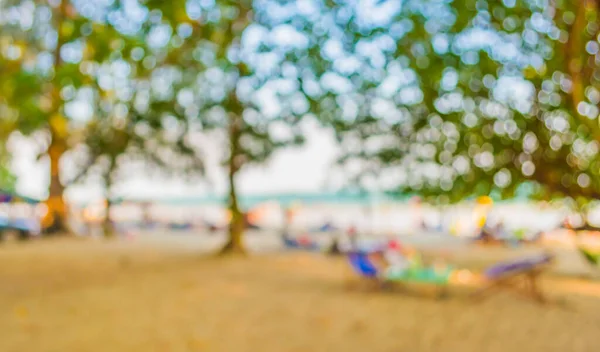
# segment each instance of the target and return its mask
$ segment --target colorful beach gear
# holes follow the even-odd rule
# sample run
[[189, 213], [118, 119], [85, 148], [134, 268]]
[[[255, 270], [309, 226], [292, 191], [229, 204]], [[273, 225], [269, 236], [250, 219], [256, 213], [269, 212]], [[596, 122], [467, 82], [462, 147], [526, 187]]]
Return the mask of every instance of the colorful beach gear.
[[440, 287], [440, 297], [446, 295], [445, 287], [449, 282], [451, 274], [453, 270], [449, 266], [441, 270], [427, 267], [419, 267], [415, 266], [403, 271], [383, 270], [378, 268], [372, 261], [370, 257], [370, 253], [364, 252], [352, 252], [347, 254], [349, 262], [355, 273], [364, 279], [367, 279], [371, 281], [376, 280], [383, 288], [385, 284], [402, 283], [417, 283], [432, 284]]

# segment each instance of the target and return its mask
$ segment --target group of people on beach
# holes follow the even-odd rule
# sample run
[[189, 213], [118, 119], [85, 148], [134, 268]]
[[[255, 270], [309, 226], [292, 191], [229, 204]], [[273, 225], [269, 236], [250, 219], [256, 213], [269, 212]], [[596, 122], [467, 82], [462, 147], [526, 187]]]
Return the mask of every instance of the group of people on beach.
[[[423, 263], [423, 259], [420, 252], [412, 247], [402, 243], [397, 239], [391, 239], [377, 249], [368, 251], [373, 259], [373, 263], [378, 267], [378, 271], [382, 273], [386, 276], [401, 276], [411, 270], [418, 270], [426, 267]], [[348, 252], [362, 251], [358, 241], [359, 233], [356, 226], [352, 225], [347, 229], [346, 233], [349, 243]], [[289, 227], [294, 216], [294, 212], [290, 210], [286, 210], [285, 215], [285, 224], [282, 236], [285, 244], [289, 246], [292, 240], [289, 236]], [[294, 246], [297, 248], [314, 248], [318, 247], [308, 235], [304, 234], [296, 239]], [[331, 254], [340, 254], [343, 252], [340, 247], [339, 236], [334, 236], [332, 244], [328, 251]], [[438, 260], [434, 266], [444, 265]]]

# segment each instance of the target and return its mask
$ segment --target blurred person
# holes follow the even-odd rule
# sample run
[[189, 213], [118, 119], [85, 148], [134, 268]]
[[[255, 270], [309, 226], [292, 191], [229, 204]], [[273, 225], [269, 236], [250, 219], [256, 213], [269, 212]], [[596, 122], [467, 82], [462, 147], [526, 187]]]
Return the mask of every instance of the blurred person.
[[300, 246], [303, 247], [308, 247], [314, 245], [314, 244], [311, 238], [308, 234], [309, 233], [303, 233], [303, 234], [299, 236], [297, 241]]
[[287, 207], [289, 208], [284, 208], [283, 227], [281, 234], [281, 238], [285, 240], [291, 240], [290, 234], [292, 221], [293, 221], [294, 213], [291, 208]]
[[493, 235], [495, 239], [507, 239], [510, 237], [507, 230], [503, 220], [499, 220], [493, 228]]
[[486, 196], [482, 196], [477, 199], [476, 204], [473, 210], [473, 214], [477, 227], [481, 229], [485, 226], [488, 221], [489, 216], [493, 208], [493, 201], [490, 197]]
[[284, 222], [283, 231], [284, 233], [288, 233], [290, 231], [291, 227], [292, 226], [296, 211], [293, 207], [288, 207], [284, 209]]
[[387, 246], [383, 252], [383, 256], [386, 265], [385, 270], [386, 275], [395, 275], [399, 276], [403, 275], [407, 271], [408, 271], [411, 265], [410, 260], [407, 258], [406, 253], [407, 248], [404, 247], [399, 241], [395, 240], [390, 240]]
[[486, 244], [494, 242], [497, 240], [495, 233], [498, 228], [499, 224], [495, 227], [491, 225], [489, 219], [487, 219], [485, 223], [481, 227], [478, 236], [473, 240]]
[[413, 215], [412, 217], [414, 222], [413, 224], [414, 228], [422, 230], [426, 230], [426, 225], [423, 212], [422, 205], [422, 201], [420, 197], [416, 196], [410, 199], [410, 207], [411, 205]]
[[358, 250], [358, 233], [356, 225], [351, 225], [347, 233], [350, 244], [351, 250]]

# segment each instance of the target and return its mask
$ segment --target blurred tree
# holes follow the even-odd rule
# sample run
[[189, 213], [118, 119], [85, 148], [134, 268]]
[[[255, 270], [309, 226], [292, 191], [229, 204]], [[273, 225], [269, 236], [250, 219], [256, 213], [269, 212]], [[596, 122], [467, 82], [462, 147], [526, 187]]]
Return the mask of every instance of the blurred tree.
[[302, 70], [297, 61], [287, 60], [292, 56], [306, 53], [307, 36], [286, 23], [292, 17], [299, 17], [289, 10], [297, 5], [292, 4], [286, 8], [278, 1], [223, 0], [219, 1], [177, 0], [168, 2], [147, 0], [144, 4], [150, 8], [150, 17], [155, 20], [152, 32], [164, 33], [165, 41], [155, 44], [154, 55], [159, 63], [176, 67], [179, 74], [175, 92], [177, 104], [175, 110], [190, 119], [198, 122], [201, 133], [217, 132], [223, 139], [225, 148], [224, 164], [227, 169], [229, 190], [229, 209], [231, 216], [228, 240], [221, 253], [244, 253], [242, 237], [245, 225], [243, 210], [238, 199], [237, 177], [241, 170], [251, 165], [265, 162], [277, 149], [302, 143], [304, 138], [300, 120], [309, 113], [310, 104], [299, 83]]
[[43, 151], [39, 157], [47, 157], [50, 163], [48, 201], [49, 217], [47, 221], [51, 231], [65, 231], [66, 210], [64, 197], [65, 182], [60, 162], [74, 142], [73, 133], [92, 117], [92, 107], [86, 102], [95, 94], [97, 85], [112, 85], [111, 79], [98, 74], [100, 64], [114, 58], [116, 52], [133, 50], [136, 40], [123, 40], [140, 32], [146, 14], [142, 8], [129, 1], [116, 1], [93, 3], [81, 0], [51, 0], [47, 2], [24, 0], [0, 0], [0, 109], [4, 126], [8, 126], [9, 130], [18, 130], [27, 135], [35, 134], [36, 140], [41, 142]]
[[192, 143], [188, 121], [173, 114], [171, 105], [161, 101], [153, 101], [149, 90], [152, 81], [151, 77], [129, 81], [135, 89], [135, 98], [130, 99], [129, 102], [104, 100], [96, 105], [117, 104], [114, 108], [108, 109], [109, 113], [98, 111], [95, 118], [82, 129], [80, 143], [73, 151], [77, 156], [77, 173], [70, 183], [78, 182], [86, 178], [99, 176], [105, 189], [106, 213], [104, 228], [105, 236], [110, 237], [114, 232], [110, 216], [112, 204], [117, 197], [113, 191], [113, 185], [131, 174], [142, 172], [146, 175], [157, 174], [165, 175], [190, 176], [199, 175], [205, 170], [197, 146]]
[[[439, 0], [409, 1], [379, 1], [375, 6], [388, 9], [384, 22], [380, 17], [374, 22], [386, 28], [384, 34], [374, 26], [365, 29], [356, 21], [361, 17], [360, 1], [348, 9], [335, 5], [334, 12], [350, 20], [337, 22], [339, 28], [346, 28], [336, 45], [346, 47], [351, 55], [370, 59], [350, 80], [358, 95], [352, 100], [358, 103], [350, 119], [332, 120], [345, 152], [341, 163], [356, 173], [356, 180], [364, 186], [417, 192], [444, 201], [457, 201], [469, 196], [490, 195], [500, 198], [522, 194], [544, 197], [563, 196], [597, 198], [600, 194], [599, 159], [600, 127], [598, 120], [600, 92], [598, 3], [593, 0], [577, 2], [554, 0], [461, 0], [452, 2]], [[380, 74], [372, 83], [365, 80], [370, 71]], [[372, 43], [369, 52], [359, 50], [361, 43]], [[348, 58], [348, 52], [336, 60]], [[338, 96], [337, 105], [343, 107]]]

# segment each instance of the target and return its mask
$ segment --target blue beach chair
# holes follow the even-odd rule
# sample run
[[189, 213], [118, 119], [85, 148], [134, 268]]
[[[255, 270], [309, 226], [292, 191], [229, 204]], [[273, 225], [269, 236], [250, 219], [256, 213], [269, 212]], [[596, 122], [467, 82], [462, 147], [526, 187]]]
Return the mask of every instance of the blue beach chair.
[[380, 270], [377, 267], [370, 259], [370, 254], [366, 252], [352, 252], [347, 254], [349, 262], [355, 273], [364, 279], [373, 282], [377, 282], [379, 287], [386, 288], [396, 283], [416, 283], [431, 284], [436, 286], [440, 289], [438, 293], [438, 297], [445, 297], [447, 292], [446, 288], [453, 270], [449, 267], [442, 271], [437, 271], [432, 268], [411, 268], [400, 274], [387, 273]]
[[374, 278], [378, 278], [379, 272], [377, 268], [371, 261], [368, 253], [362, 252], [352, 252], [348, 254], [348, 258], [351, 266], [354, 270], [359, 276], [372, 279]]

